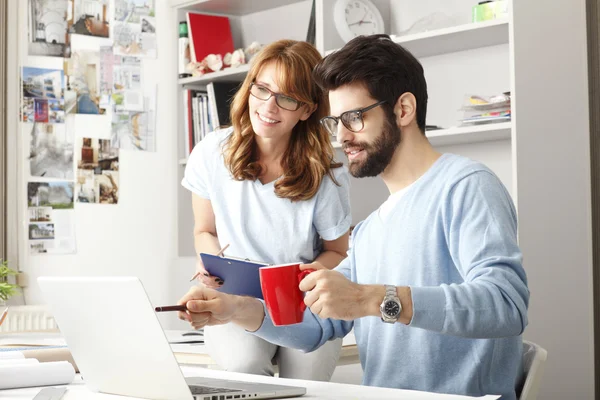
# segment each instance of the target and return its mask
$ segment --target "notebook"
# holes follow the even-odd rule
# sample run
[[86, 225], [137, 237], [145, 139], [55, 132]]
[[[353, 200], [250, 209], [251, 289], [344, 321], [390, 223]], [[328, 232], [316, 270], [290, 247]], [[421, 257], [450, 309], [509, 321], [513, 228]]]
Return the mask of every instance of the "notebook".
[[306, 388], [280, 385], [250, 383], [200, 377], [184, 378], [151, 303], [140, 280], [135, 277], [39, 277], [38, 283], [45, 300], [50, 306], [53, 315], [77, 364], [87, 386], [92, 391], [147, 399], [176, 400], [189, 400], [268, 399], [300, 396], [306, 393]]
[[233, 257], [222, 257], [204, 253], [199, 253], [206, 270], [212, 275], [223, 279], [224, 283], [218, 290], [229, 294], [249, 296], [261, 299], [263, 299], [262, 291], [260, 283], [259, 268], [269, 265], [263, 262], [247, 260]]

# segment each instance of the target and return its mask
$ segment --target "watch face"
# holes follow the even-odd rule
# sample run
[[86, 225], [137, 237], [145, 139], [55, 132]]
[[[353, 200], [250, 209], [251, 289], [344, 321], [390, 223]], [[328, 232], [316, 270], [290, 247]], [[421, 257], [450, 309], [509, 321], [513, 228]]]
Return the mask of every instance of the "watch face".
[[385, 314], [392, 317], [398, 316], [399, 312], [400, 312], [400, 308], [397, 302], [395, 301], [389, 301], [385, 303], [384, 310]]

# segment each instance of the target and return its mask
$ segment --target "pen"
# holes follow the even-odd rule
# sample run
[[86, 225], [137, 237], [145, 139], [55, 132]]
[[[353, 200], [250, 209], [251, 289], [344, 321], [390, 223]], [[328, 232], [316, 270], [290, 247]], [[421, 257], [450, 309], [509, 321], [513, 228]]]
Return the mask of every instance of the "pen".
[[155, 307], [155, 311], [157, 312], [176, 311], [187, 311], [187, 309], [185, 305], [174, 305], [172, 306], [161, 306]]
[[[229, 246], [229, 244], [227, 244], [215, 255], [217, 256], [221, 256], [224, 252]], [[200, 272], [197, 272], [190, 280], [190, 282], [197, 278], [200, 274]]]
[[1, 326], [4, 321], [7, 315], [9, 308], [10, 307], [6, 307], [6, 308], [3, 313], [1, 317], [0, 318], [0, 324]]

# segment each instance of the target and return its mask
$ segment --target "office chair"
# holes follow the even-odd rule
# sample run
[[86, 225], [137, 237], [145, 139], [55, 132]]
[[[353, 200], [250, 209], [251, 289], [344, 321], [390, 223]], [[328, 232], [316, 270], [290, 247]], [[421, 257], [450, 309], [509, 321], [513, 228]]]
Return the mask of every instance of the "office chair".
[[536, 400], [539, 392], [542, 377], [547, 356], [547, 351], [536, 343], [523, 340], [523, 374], [524, 372], [521, 391], [520, 390], [519, 400]]

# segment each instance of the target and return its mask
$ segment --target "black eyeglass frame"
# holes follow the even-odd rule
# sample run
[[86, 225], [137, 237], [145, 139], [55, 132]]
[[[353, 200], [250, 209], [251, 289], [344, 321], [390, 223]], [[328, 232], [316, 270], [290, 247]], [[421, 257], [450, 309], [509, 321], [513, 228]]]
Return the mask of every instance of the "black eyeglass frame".
[[[276, 93], [271, 90], [265, 86], [252, 82], [250, 85], [249, 92], [252, 96], [260, 100], [264, 101], [268, 101], [271, 97], [275, 97], [276, 105], [284, 110], [291, 111], [297, 111], [301, 106], [305, 104], [305, 103], [290, 96], [280, 93]], [[294, 109], [290, 109], [280, 106], [279, 101], [280, 97], [284, 97], [295, 100], [297, 103], [297, 107]], [[252, 87], [254, 86], [259, 87], [268, 91], [271, 94], [266, 99], [262, 99], [258, 97], [252, 93]]]
[[[350, 110], [343, 113], [338, 116], [328, 116], [321, 118], [320, 122], [323, 127], [333, 136], [337, 136], [337, 127], [340, 121], [346, 128], [352, 132], [358, 133], [364, 129], [364, 123], [363, 114], [368, 111], [387, 102], [383, 100], [378, 102], [364, 108], [360, 109]], [[360, 118], [361, 124], [361, 129], [356, 130], [347, 125], [344, 119], [344, 115], [355, 113]], [[326, 120], [334, 120], [336, 124], [336, 132], [331, 132], [326, 124]]]

